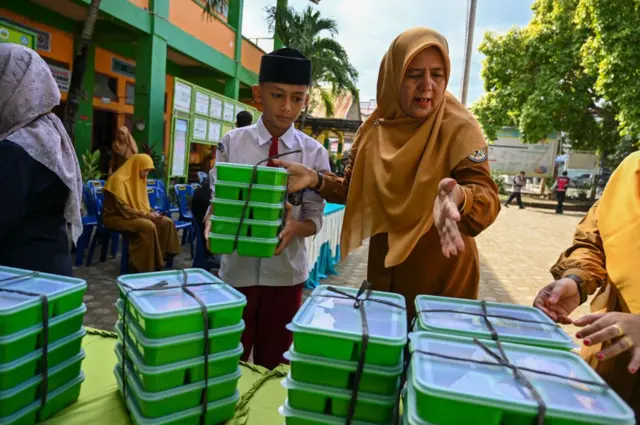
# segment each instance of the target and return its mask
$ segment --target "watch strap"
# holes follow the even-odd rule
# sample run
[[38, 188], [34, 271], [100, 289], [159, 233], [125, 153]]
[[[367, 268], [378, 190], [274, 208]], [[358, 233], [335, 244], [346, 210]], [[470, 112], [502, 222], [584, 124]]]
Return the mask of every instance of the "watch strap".
[[574, 274], [571, 274], [564, 277], [567, 278], [571, 279], [575, 281], [577, 285], [580, 298], [580, 304], [582, 304], [587, 301], [588, 297], [588, 295], [584, 288], [583, 281], [580, 277]]

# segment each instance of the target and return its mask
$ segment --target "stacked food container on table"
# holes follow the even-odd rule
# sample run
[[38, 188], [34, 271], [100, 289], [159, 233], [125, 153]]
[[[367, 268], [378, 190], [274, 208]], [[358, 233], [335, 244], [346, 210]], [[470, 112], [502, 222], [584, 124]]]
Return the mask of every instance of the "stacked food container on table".
[[[417, 313], [416, 331], [410, 335], [411, 364], [408, 371], [404, 402], [404, 425], [522, 425], [535, 423], [541, 405], [522, 381], [517, 381], [510, 367], [498, 366], [498, 359], [490, 355], [487, 350], [502, 358], [497, 343], [492, 340], [492, 334], [486, 323], [481, 302], [420, 295], [415, 301]], [[506, 360], [520, 371], [540, 396], [545, 408], [545, 424], [574, 425], [583, 424], [630, 425], [635, 423], [633, 412], [577, 354], [571, 352], [574, 343], [566, 333], [539, 310], [532, 307], [486, 302], [487, 319], [491, 322], [506, 355]]]
[[[85, 331], [82, 327], [86, 307], [82, 302], [87, 285], [83, 280], [4, 267], [0, 267], [0, 425], [29, 425], [46, 419], [77, 400], [84, 377], [81, 367], [85, 354], [81, 347]], [[43, 321], [45, 311], [43, 295], [46, 299], [48, 323], [46, 330]], [[45, 404], [41, 402], [46, 390]]]
[[[115, 349], [118, 362], [113, 371], [135, 425], [199, 423], [203, 412], [203, 394], [206, 388], [207, 414], [205, 424], [211, 425], [225, 422], [233, 417], [239, 396], [237, 384], [241, 376], [239, 361], [243, 351], [240, 339], [245, 326], [241, 316], [247, 300], [241, 293], [204, 270], [190, 269], [184, 270], [121, 276], [118, 280], [121, 298], [115, 303], [120, 317], [115, 329], [119, 339]], [[206, 284], [186, 287], [205, 305], [208, 325], [208, 341], [205, 341], [204, 315], [201, 305], [180, 287], [185, 279], [188, 285]], [[205, 343], [208, 344], [208, 384], [205, 366]], [[156, 286], [158, 290], [139, 290]], [[127, 313], [124, 321], [125, 304]]]
[[[284, 219], [284, 203], [287, 192], [288, 172], [280, 168], [228, 163], [217, 163], [216, 167], [217, 171], [217, 179], [215, 183], [215, 196], [212, 203], [211, 232], [209, 236], [210, 250], [217, 254], [232, 254], [235, 247], [240, 256], [268, 258], [273, 256], [279, 241], [278, 236]], [[238, 236], [237, 247], [234, 245]]]
[[[288, 398], [279, 410], [286, 419], [286, 425], [343, 425], [347, 419], [350, 402], [355, 389], [355, 377], [362, 348], [363, 330], [361, 311], [357, 308], [353, 300], [330, 290], [328, 286], [318, 286], [305, 302], [288, 327], [293, 333], [294, 344], [285, 355], [291, 364], [289, 376], [283, 381], [283, 385], [288, 391]], [[403, 352], [407, 339], [407, 322], [404, 296], [380, 292], [372, 292], [368, 301], [363, 301], [369, 336], [353, 419], [352, 425], [381, 424], [391, 424], [396, 413], [397, 399], [403, 367]], [[359, 293], [356, 289], [339, 287], [340, 291], [354, 297]], [[397, 306], [375, 302], [370, 299], [380, 300]]]

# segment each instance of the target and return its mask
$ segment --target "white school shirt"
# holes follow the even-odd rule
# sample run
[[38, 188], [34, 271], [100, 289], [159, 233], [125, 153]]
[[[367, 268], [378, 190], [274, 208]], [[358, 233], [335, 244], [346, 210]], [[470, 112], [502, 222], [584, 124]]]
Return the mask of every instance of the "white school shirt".
[[[238, 256], [237, 252], [222, 256], [219, 274], [221, 279], [234, 287], [265, 286], [291, 286], [305, 282], [309, 276], [307, 252], [304, 238], [294, 238], [280, 255], [265, 259]], [[268, 158], [272, 137], [260, 119], [255, 124], [233, 130], [225, 135], [218, 145], [216, 163], [225, 162], [254, 165]], [[292, 125], [279, 139], [278, 154], [299, 150], [303, 152], [282, 156], [283, 160], [301, 163], [310, 168], [323, 173], [330, 171], [328, 152], [318, 141], [295, 129]], [[292, 217], [302, 221], [308, 219], [316, 223], [316, 232], [320, 231], [323, 224], [324, 199], [314, 191], [304, 191], [302, 205], [293, 207], [291, 211]], [[209, 173], [213, 193], [215, 197], [216, 166]]]

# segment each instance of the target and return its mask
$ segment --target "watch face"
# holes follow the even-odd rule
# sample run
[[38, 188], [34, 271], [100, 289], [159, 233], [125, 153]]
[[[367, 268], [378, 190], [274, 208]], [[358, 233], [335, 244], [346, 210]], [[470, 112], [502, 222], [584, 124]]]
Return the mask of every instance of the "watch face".
[[300, 206], [302, 203], [303, 196], [301, 190], [300, 192], [290, 193], [288, 195], [288, 202], [293, 206]]

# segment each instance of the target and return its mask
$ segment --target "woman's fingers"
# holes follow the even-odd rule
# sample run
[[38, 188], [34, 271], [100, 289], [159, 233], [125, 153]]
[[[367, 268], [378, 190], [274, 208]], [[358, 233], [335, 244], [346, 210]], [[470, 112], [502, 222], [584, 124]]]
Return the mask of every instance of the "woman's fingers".
[[622, 336], [622, 331], [620, 327], [614, 326], [608, 326], [603, 329], [591, 334], [587, 337], [584, 340], [585, 345], [592, 345], [597, 344], [617, 338]]
[[628, 366], [628, 369], [630, 373], [635, 374], [640, 368], [640, 347], [636, 346], [632, 348], [631, 359], [631, 360]]
[[579, 331], [576, 335], [579, 338], [585, 338], [594, 334], [614, 324], [616, 320], [609, 315], [604, 315]]
[[[606, 313], [596, 313], [592, 314], [589, 314], [585, 315], [574, 321], [575, 326], [583, 327], [591, 324], [603, 317]], [[581, 331], [577, 333], [581, 334], [583, 332]]]
[[596, 354], [596, 358], [601, 361], [610, 358], [614, 357], [634, 347], [633, 342], [629, 336], [625, 336], [613, 343], [603, 350]]

